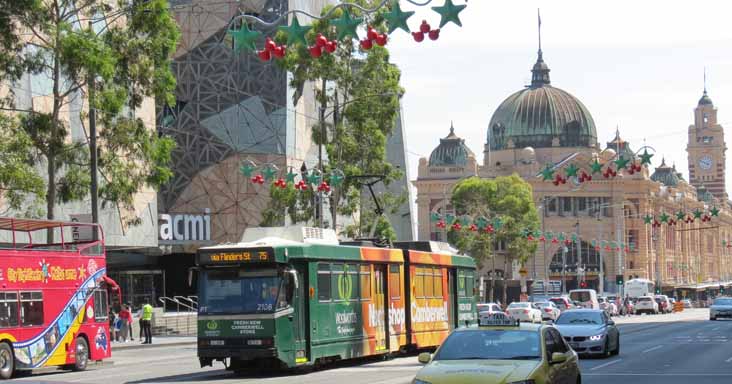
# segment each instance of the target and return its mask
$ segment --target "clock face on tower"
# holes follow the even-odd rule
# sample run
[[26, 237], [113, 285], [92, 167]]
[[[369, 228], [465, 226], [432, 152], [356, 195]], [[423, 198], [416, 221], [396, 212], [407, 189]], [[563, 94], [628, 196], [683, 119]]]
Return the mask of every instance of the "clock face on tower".
[[706, 155], [699, 159], [699, 165], [701, 169], [707, 170], [711, 169], [712, 165], [712, 160], [710, 156]]

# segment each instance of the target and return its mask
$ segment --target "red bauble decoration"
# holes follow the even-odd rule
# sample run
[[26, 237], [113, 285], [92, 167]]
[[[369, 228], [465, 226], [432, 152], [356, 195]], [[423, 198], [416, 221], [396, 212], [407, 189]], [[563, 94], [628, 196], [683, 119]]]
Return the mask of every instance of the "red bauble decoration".
[[376, 39], [377, 39], [378, 35], [379, 35], [378, 33], [373, 27], [369, 26], [368, 25], [367, 32], [367, 39], [372, 41]]
[[529, 241], [533, 241], [535, 240], [533, 236], [530, 233], [527, 237], [528, 242]]
[[422, 42], [424, 39], [424, 33], [420, 32], [412, 32], [412, 35], [415, 41], [418, 42]]
[[455, 222], [452, 226], [452, 228], [456, 230], [460, 230], [462, 227], [460, 223], [459, 222]]
[[379, 34], [376, 38], [375, 40], [376, 44], [380, 46], [384, 46], [387, 44], [388, 38], [386, 34]]
[[436, 29], [434, 30], [430, 30], [428, 34], [429, 38], [434, 41], [437, 40], [438, 40], [440, 31], [440, 29]]
[[475, 224], [471, 224], [469, 228], [470, 231], [475, 232], [476, 232], [478, 228], [477, 227]]
[[424, 34], [429, 33], [431, 29], [431, 26], [428, 24], [426, 20], [423, 20], [420, 26], [420, 31]]
[[326, 45], [328, 41], [327, 38], [320, 33], [319, 32], [316, 36], [315, 41], [315, 45], [322, 48]]
[[322, 48], [316, 45], [314, 46], [309, 47], [309, 51], [311, 55], [311, 57], [316, 58], [320, 57], [322, 54]]
[[264, 50], [272, 52], [276, 47], [276, 43], [269, 37], [267, 37], [265, 41]]
[[337, 47], [337, 41], [330, 41], [326, 44], [325, 48], [328, 53], [333, 53], [336, 51]]
[[368, 39], [365, 39], [360, 41], [360, 45], [363, 50], [370, 50], [373, 46], [373, 45], [372, 41]]
[[268, 61], [272, 58], [271, 57], [270, 51], [269, 51], [265, 49], [258, 52], [258, 54], [259, 58], [263, 61]]
[[276, 46], [272, 52], [275, 58], [280, 59], [284, 57], [285, 55], [285, 47], [283, 46]]
[[632, 165], [631, 167], [628, 171], [629, 174], [632, 175], [635, 173], [635, 169]]

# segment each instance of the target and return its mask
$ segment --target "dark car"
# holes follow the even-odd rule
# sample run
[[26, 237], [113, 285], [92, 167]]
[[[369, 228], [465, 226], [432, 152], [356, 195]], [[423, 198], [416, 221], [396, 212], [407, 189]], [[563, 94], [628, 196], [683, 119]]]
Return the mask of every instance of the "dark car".
[[555, 323], [556, 328], [559, 330], [563, 337], [578, 354], [583, 355], [599, 355], [607, 357], [614, 355], [618, 355], [620, 351], [620, 333], [614, 322], [603, 310], [589, 309], [579, 309], [562, 313]]

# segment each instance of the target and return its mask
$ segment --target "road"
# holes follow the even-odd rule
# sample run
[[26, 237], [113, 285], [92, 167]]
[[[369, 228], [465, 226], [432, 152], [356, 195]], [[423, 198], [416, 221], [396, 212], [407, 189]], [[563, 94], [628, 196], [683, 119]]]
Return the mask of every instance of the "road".
[[[692, 310], [678, 314], [621, 318], [617, 320], [621, 333], [621, 355], [608, 359], [583, 359], [580, 364], [585, 384], [632, 383], [683, 384], [732, 383], [732, 321], [709, 322], [707, 310]], [[238, 377], [222, 369], [220, 364], [212, 368], [199, 369], [194, 347], [182, 346], [118, 351], [114, 353], [114, 364], [109, 364], [84, 372], [52, 372], [35, 374], [17, 380], [50, 383], [170, 383], [174, 382], [227, 384], [232, 383], [267, 383], [340, 384], [394, 384], [409, 383], [421, 366], [414, 356], [399, 358], [388, 361], [370, 361], [338, 366], [305, 374], [288, 374], [273, 376], [250, 376]]]

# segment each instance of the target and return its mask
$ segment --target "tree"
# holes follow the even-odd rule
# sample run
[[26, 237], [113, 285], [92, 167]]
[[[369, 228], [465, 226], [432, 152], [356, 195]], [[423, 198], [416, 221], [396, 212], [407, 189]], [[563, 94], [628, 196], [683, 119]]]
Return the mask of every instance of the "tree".
[[[371, 198], [362, 196], [362, 185], [358, 176], [371, 175], [382, 175], [386, 185], [403, 174], [386, 161], [386, 142], [394, 127], [399, 107], [399, 98], [404, 90], [399, 86], [400, 70], [390, 62], [387, 49], [376, 45], [368, 51], [359, 50], [358, 40], [349, 35], [349, 39], [340, 39], [336, 52], [313, 58], [306, 46], [289, 47], [285, 59], [280, 61], [282, 68], [291, 72], [293, 76], [290, 85], [296, 90], [293, 104], [297, 102], [306, 83], [311, 82], [319, 86], [315, 93], [325, 116], [325, 110], [331, 108], [328, 121], [323, 127], [317, 119], [313, 127], [313, 141], [319, 145], [324, 144], [327, 156], [326, 172], [330, 169], [341, 169], [347, 178], [329, 197], [333, 224], [338, 214], [358, 216], [360, 220], [373, 220], [368, 223], [361, 223], [353, 228], [363, 229], [371, 226], [375, 216], [367, 214], [355, 215], [361, 205], [361, 200]], [[317, 34], [321, 33], [329, 40], [336, 40], [338, 35], [329, 22], [342, 17], [344, 11], [340, 7], [325, 21], [315, 21], [306, 39], [312, 42]], [[365, 15], [353, 7], [349, 12], [355, 17], [366, 18], [369, 25], [382, 32], [386, 31], [382, 14]], [[389, 239], [394, 233], [387, 220], [377, 226], [376, 236]], [[389, 201], [400, 202], [400, 197], [389, 197], [387, 192], [378, 197], [385, 211], [390, 210]], [[358, 5], [371, 8], [382, 2], [371, 0], [357, 0]], [[277, 192], [272, 192], [272, 209], [277, 209]], [[286, 37], [280, 32], [275, 39], [278, 43], [286, 43]], [[321, 14], [326, 15], [331, 8], [325, 8]]]
[[451, 201], [458, 216], [466, 215], [475, 219], [482, 217], [489, 221], [497, 217], [500, 221], [498, 228], [494, 228], [494, 234], [483, 231], [474, 232], [464, 229], [459, 230], [451, 229], [449, 235], [451, 242], [457, 246], [460, 251], [471, 255], [481, 264], [493, 256], [493, 244], [497, 241], [504, 241], [507, 246], [506, 250], [510, 259], [518, 259], [522, 264], [536, 251], [536, 244], [527, 240], [523, 233], [525, 229], [533, 230], [539, 227], [539, 219], [533, 199], [531, 185], [515, 174], [507, 177], [498, 177], [494, 179], [483, 179], [476, 177], [465, 179], [456, 184], [452, 194]]
[[[25, 216], [37, 216], [36, 208], [41, 204], [45, 196], [45, 184], [43, 178], [38, 175], [32, 165], [31, 151], [33, 144], [30, 137], [22, 130], [18, 129], [13, 117], [0, 115], [0, 198], [5, 204], [8, 209], [17, 210], [26, 207]], [[0, 211], [0, 216], [6, 213]]]
[[[179, 35], [178, 27], [170, 14], [167, 0], [139, 0], [112, 2], [105, 0], [22, 0], [23, 6], [9, 8], [13, 14], [0, 16], [0, 31], [11, 34], [0, 39], [0, 69], [4, 82], [17, 79], [18, 68], [47, 78], [52, 86], [48, 108], [20, 111], [18, 128], [28, 136], [32, 144], [30, 164], [46, 168], [46, 217], [53, 220], [56, 203], [79, 200], [88, 194], [90, 181], [88, 144], [68, 141], [68, 122], [61, 116], [65, 106], [85, 92], [89, 103], [102, 127], [99, 134], [99, 171], [103, 177], [98, 193], [103, 203], [115, 203], [126, 209], [132, 209], [135, 193], [145, 186], [157, 187], [165, 183], [173, 174], [169, 167], [174, 141], [147, 128], [146, 122], [133, 113], [142, 107], [146, 99], [151, 97], [160, 105], [173, 102], [174, 78], [170, 70], [170, 59], [175, 51]], [[4, 27], [9, 19], [13, 24], [10, 29]], [[14, 53], [20, 53], [15, 60], [10, 60]]]

